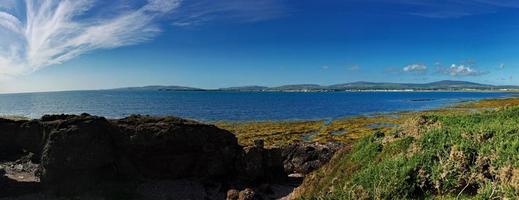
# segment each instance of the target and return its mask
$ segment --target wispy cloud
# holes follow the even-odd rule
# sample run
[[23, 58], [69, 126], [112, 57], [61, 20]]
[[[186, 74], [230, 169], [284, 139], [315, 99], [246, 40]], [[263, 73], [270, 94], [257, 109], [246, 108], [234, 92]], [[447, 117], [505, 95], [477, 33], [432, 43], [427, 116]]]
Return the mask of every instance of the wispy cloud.
[[402, 70], [403, 72], [416, 73], [422, 74], [426, 72], [427, 70], [427, 66], [424, 64], [408, 64], [410, 65], [406, 65]]
[[462, 64], [456, 65], [458, 64], [453, 64], [449, 67], [443, 68], [442, 67], [438, 68], [438, 72], [442, 74], [444, 74], [452, 76], [478, 76], [487, 74], [490, 72], [482, 71], [478, 70], [470, 66], [469, 66]]
[[237, 0], [212, 1], [208, 0], [191, 1], [187, 0], [137, 0], [133, 1], [121, 0], [104, 1], [97, 0], [0, 0], [0, 77], [10, 77], [29, 73], [47, 66], [63, 63], [83, 54], [100, 49], [108, 49], [137, 44], [151, 39], [161, 32], [159, 22], [163, 20], [173, 21], [177, 25], [181, 26], [198, 25], [213, 20], [231, 18], [235, 21], [251, 22], [264, 20], [279, 16], [283, 13], [282, 9], [278, 1], [272, 0], [245, 1]]
[[499, 9], [508, 8], [519, 8], [519, 1], [509, 0], [451, 0], [447, 1], [429, 0], [368, 0], [366, 1], [377, 2], [405, 5], [406, 9], [401, 11], [405, 14], [420, 16], [430, 18], [456, 18], [474, 15], [497, 12]]
[[180, 0], [149, 0], [139, 7], [132, 9], [124, 9], [107, 18], [96, 16], [85, 15], [97, 2], [93, 0], [48, 0], [44, 1], [32, 0], [24, 0], [26, 16], [16, 16], [7, 12], [0, 12], [0, 36], [8, 39], [0, 40], [0, 75], [10, 76], [28, 73], [50, 65], [62, 63], [83, 54], [96, 49], [106, 49], [135, 44], [149, 39], [156, 35], [160, 30], [157, 25], [156, 19], [172, 11], [179, 6]]
[[227, 20], [231, 19], [235, 22], [253, 22], [267, 20], [280, 17], [285, 15], [290, 11], [283, 3], [283, 1], [275, 0], [256, 0], [252, 1], [236, 0], [215, 1], [213, 0], [197, 0], [195, 1], [187, 1], [183, 2], [179, 10], [173, 18], [173, 25], [180, 26], [194, 26], [217, 20]]

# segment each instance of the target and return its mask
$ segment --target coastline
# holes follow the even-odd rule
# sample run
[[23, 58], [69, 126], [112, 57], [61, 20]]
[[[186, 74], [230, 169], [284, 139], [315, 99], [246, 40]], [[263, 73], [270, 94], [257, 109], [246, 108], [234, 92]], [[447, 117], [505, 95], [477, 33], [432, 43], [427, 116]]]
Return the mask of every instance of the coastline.
[[[17, 141], [22, 146], [29, 145], [34, 153], [13, 162], [0, 163], [8, 177], [17, 177], [22, 173], [28, 177], [18, 181], [29, 181], [34, 186], [62, 187], [70, 184], [61, 185], [66, 179], [55, 182], [50, 182], [51, 173], [40, 177], [35, 175], [37, 170], [44, 170], [52, 166], [47, 161], [60, 157], [72, 156], [79, 163], [82, 159], [83, 153], [75, 154], [77, 146], [65, 141], [75, 141], [81, 144], [77, 150], [86, 152], [107, 148], [122, 152], [118, 156], [128, 156], [134, 165], [128, 166], [116, 156], [108, 161], [96, 159], [89, 159], [92, 163], [105, 162], [115, 162], [119, 167], [126, 166], [131, 174], [127, 174], [126, 169], [122, 171], [106, 171], [122, 177], [138, 177], [130, 168], [147, 166], [141, 163], [143, 158], [158, 156], [156, 161], [186, 165], [188, 164], [165, 156], [177, 151], [178, 144], [187, 145], [180, 148], [187, 151], [198, 152], [205, 145], [211, 146], [207, 155], [229, 156], [230, 161], [224, 164], [220, 163], [214, 166], [240, 166], [221, 172], [222, 177], [228, 178], [238, 174], [237, 184], [212, 195], [224, 196], [225, 191], [236, 192], [236, 188], [245, 191], [253, 191], [260, 195], [270, 194], [253, 182], [268, 183], [269, 188], [288, 188], [281, 195], [290, 198], [308, 195], [320, 195], [325, 189], [334, 188], [334, 181], [321, 181], [335, 176], [336, 168], [351, 166], [349, 158], [357, 155], [360, 148], [375, 148], [376, 152], [382, 152], [382, 156], [391, 155], [384, 152], [385, 146], [399, 145], [402, 140], [405, 145], [418, 139], [411, 139], [404, 134], [414, 134], [423, 127], [431, 126], [436, 127], [438, 123], [429, 123], [430, 119], [442, 118], [470, 117], [476, 113], [494, 116], [494, 110], [502, 110], [519, 105], [519, 98], [510, 98], [488, 99], [461, 103], [436, 109], [413, 112], [401, 112], [372, 116], [357, 116], [331, 121], [283, 122], [253, 122], [249, 123], [208, 125], [173, 117], [162, 118], [141, 116], [131, 116], [125, 119], [111, 120], [86, 114], [78, 116], [74, 115], [48, 115], [39, 120], [19, 121], [3, 120], [3, 127], [7, 132], [5, 142]], [[266, 180], [260, 179], [266, 175], [281, 174], [296, 171], [305, 172], [298, 175], [298, 180], [303, 181], [302, 185], [286, 180], [276, 181], [274, 176]], [[45, 136], [42, 128], [50, 128], [52, 133], [68, 137], [49, 137], [48, 142], [40, 145], [41, 140], [34, 140], [34, 144], [25, 139], [28, 135], [17, 135], [20, 133]], [[191, 184], [197, 185], [185, 194], [200, 193], [198, 179], [205, 176], [193, 171]], [[44, 149], [55, 148], [51, 144], [60, 144], [73, 151], [52, 151]], [[169, 140], [182, 142], [172, 146], [162, 142], [165, 133], [170, 136]], [[136, 152], [141, 152], [142, 144], [146, 144], [147, 156], [134, 158]], [[206, 142], [193, 138], [193, 134], [207, 135], [201, 138], [221, 138], [215, 141], [211, 139]], [[103, 136], [102, 143], [76, 138], [78, 136], [92, 138]], [[60, 173], [54, 172], [64, 177], [71, 173], [76, 173], [72, 167]], [[183, 184], [181, 177], [175, 175], [170, 178], [176, 184]], [[153, 168], [145, 170], [152, 173], [149, 178], [161, 177]], [[220, 151], [221, 147], [234, 149], [232, 155]], [[160, 185], [165, 182], [155, 180], [149, 181], [145, 184]], [[200, 147], [193, 147], [185, 141], [199, 142]], [[42, 165], [33, 164], [33, 159], [45, 161]], [[13, 183], [6, 179], [3, 184], [14, 186], [20, 183]], [[197, 154], [188, 154], [193, 156], [181, 158], [198, 159]], [[156, 144], [166, 145], [156, 152]], [[254, 181], [243, 185], [241, 179]], [[122, 188], [121, 192], [132, 194], [129, 190]], [[104, 151], [95, 151], [99, 156], [104, 155]], [[371, 169], [374, 165], [355, 169]], [[81, 146], [84, 142], [95, 142], [89, 145]], [[99, 170], [87, 167], [79, 170]], [[147, 139], [150, 133], [154, 135], [152, 140]], [[204, 162], [199, 166], [213, 166]], [[144, 185], [135, 185], [131, 187], [149, 187]], [[187, 172], [191, 168], [179, 167]], [[350, 181], [346, 176], [340, 181]], [[15, 193], [23, 190], [9, 189]], [[70, 128], [55, 129], [66, 125]], [[210, 184], [222, 184], [214, 180]], [[383, 162], [392, 156], [377, 161]], [[136, 136], [141, 139], [132, 142]], [[201, 188], [207, 191], [215, 188]], [[362, 141], [370, 141], [366, 146]], [[401, 168], [389, 168], [397, 171]], [[174, 174], [175, 170], [166, 172]], [[153, 194], [144, 192], [145, 196]], [[265, 166], [258, 169], [254, 166]], [[115, 143], [107, 142], [114, 139]], [[102, 176], [99, 180], [106, 181]], [[88, 130], [103, 130], [101, 132]], [[97, 147], [91, 150], [91, 145]], [[63, 164], [55, 163], [57, 167]], [[32, 186], [24, 189], [31, 190]], [[122, 187], [129, 186], [123, 183]]]
[[418, 111], [406, 111], [383, 113], [375, 113], [364, 115], [349, 116], [331, 120], [324, 119], [314, 120], [282, 120], [233, 122], [231, 121], [220, 121], [213, 123], [218, 127], [231, 131], [236, 135], [240, 144], [245, 145], [252, 145], [254, 140], [261, 139], [265, 141], [265, 146], [270, 147], [278, 147], [300, 142], [313, 143], [311, 142], [325, 143], [329, 142], [352, 143], [358, 139], [377, 131], [389, 131], [394, 127], [400, 125], [409, 119], [420, 115], [429, 114], [463, 114], [496, 109], [502, 107], [519, 105], [519, 97], [505, 97], [497, 98], [460, 102], [436, 108]]
[[517, 165], [519, 161], [517, 156], [518, 132], [517, 126], [519, 109], [519, 97], [491, 99], [463, 103], [440, 109], [410, 113], [399, 127], [385, 131], [376, 131], [366, 134], [358, 140], [345, 144], [346, 148], [337, 152], [330, 162], [306, 177], [302, 185], [295, 190], [293, 196], [306, 199], [409, 199], [490, 199], [494, 198], [515, 199], [519, 197], [519, 180]]

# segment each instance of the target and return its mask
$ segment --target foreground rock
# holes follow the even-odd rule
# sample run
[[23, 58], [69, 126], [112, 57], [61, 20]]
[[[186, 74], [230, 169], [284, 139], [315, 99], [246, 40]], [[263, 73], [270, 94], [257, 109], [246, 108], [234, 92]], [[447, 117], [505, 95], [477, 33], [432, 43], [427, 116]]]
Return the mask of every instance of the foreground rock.
[[[284, 167], [284, 156], [292, 159], [301, 157], [299, 150], [285, 155], [283, 149], [264, 149], [262, 141], [257, 141], [255, 146], [244, 148], [239, 145], [234, 134], [214, 126], [172, 117], [159, 118], [142, 116], [133, 116], [118, 120], [108, 120], [104, 118], [84, 114], [82, 115], [54, 115], [44, 116], [41, 120], [17, 121], [0, 119], [0, 164], [7, 163], [9, 167], [6, 175], [15, 176], [29, 172], [33, 174], [31, 188], [43, 188], [41, 192], [49, 191], [67, 195], [75, 195], [90, 191], [101, 191], [101, 196], [106, 188], [123, 188], [124, 193], [137, 193], [150, 199], [169, 199], [181, 196], [190, 199], [225, 199], [230, 188], [239, 191], [238, 197], [243, 199], [258, 198], [278, 198], [291, 192], [283, 185], [287, 177]], [[5, 182], [4, 171], [0, 170], [0, 182], [16, 186], [12, 193], [7, 193], [0, 190], [0, 197], [28, 193], [22, 188], [27, 186], [12, 178]], [[315, 157], [311, 155], [303, 164]], [[23, 155], [31, 155], [17, 161]], [[172, 193], [171, 195], [154, 195]]]
[[137, 175], [142, 177], [158, 179], [173, 179], [194, 177], [202, 179], [221, 179], [236, 176], [237, 162], [242, 154], [242, 147], [238, 145], [236, 137], [231, 133], [211, 125], [202, 124], [195, 122], [172, 117], [166, 118], [156, 118], [137, 116], [134, 116], [120, 120], [112, 121], [122, 134], [116, 144], [121, 156], [120, 169], [132, 176]]
[[45, 132], [43, 128], [39, 122], [35, 120], [33, 121], [17, 121], [5, 119], [0, 119], [0, 160], [14, 160], [21, 156], [23, 156], [25, 152], [40, 152], [44, 144], [45, 138]]
[[298, 143], [283, 148], [282, 151], [283, 161], [285, 172], [288, 174], [298, 174], [305, 175], [319, 168], [325, 164], [333, 157], [334, 153], [340, 149], [341, 145], [337, 143], [332, 143], [322, 144], [316, 143], [312, 144]]
[[243, 166], [241, 170], [245, 177], [251, 181], [269, 182], [276, 181], [282, 181], [286, 179], [287, 175], [284, 171], [282, 153], [280, 149], [265, 149], [264, 144], [262, 140], [256, 140], [254, 146], [244, 148], [245, 152], [243, 158], [242, 157]]
[[[39, 171], [42, 183], [46, 185], [56, 186], [61, 190], [68, 190], [78, 185], [82, 187], [95, 184], [98, 181], [110, 179], [117, 176], [116, 166], [118, 165], [116, 152], [117, 150], [114, 144], [117, 130], [104, 118], [86, 115], [82, 115], [52, 121], [57, 124], [56, 128], [52, 130], [43, 149]], [[85, 189], [83, 188], [73, 188], [76, 189]]]

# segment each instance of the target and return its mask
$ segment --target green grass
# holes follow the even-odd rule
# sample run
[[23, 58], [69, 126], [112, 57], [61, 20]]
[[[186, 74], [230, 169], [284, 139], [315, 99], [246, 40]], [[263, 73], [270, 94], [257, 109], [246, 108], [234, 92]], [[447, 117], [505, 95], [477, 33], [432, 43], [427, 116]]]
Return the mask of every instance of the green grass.
[[519, 107], [509, 107], [491, 111], [484, 111], [473, 113], [456, 114], [452, 113], [431, 113], [408, 119], [408, 124], [384, 133], [378, 132], [357, 141], [351, 150], [339, 152], [329, 164], [307, 177], [298, 193], [308, 199], [465, 199], [485, 199], [500, 198], [519, 199]]

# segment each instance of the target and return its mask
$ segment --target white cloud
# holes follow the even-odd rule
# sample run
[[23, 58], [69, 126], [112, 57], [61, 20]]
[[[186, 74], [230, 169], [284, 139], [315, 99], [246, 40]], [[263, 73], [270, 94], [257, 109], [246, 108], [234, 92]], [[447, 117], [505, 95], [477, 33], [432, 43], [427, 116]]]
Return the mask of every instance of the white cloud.
[[324, 70], [330, 69], [329, 68], [329, 66], [328, 65], [324, 65], [320, 67]]
[[504, 69], [505, 68], [505, 64], [503, 63], [499, 65], [499, 69]]
[[425, 73], [423, 72], [427, 71], [427, 66], [423, 64], [412, 64], [405, 66], [403, 69], [404, 72], [408, 72]]
[[347, 69], [351, 71], [356, 71], [360, 69], [360, 66], [358, 64], [354, 64], [354, 65], [349, 66]]
[[448, 68], [440, 68], [438, 72], [452, 76], [477, 76], [486, 74], [489, 72], [485, 72], [477, 70], [469, 66], [468, 66], [461, 64], [459, 65], [453, 64]]
[[94, 15], [90, 13], [86, 14], [100, 0], [24, 0], [26, 16], [16, 16], [16, 14], [5, 11], [0, 11], [0, 76], [16, 76], [22, 74], [29, 73], [47, 66], [61, 63], [93, 50], [114, 48], [143, 42], [155, 36], [160, 30], [157, 25], [158, 18], [176, 9], [180, 5], [180, 0], [148, 0], [140, 7], [131, 9], [119, 10], [108, 18]]

